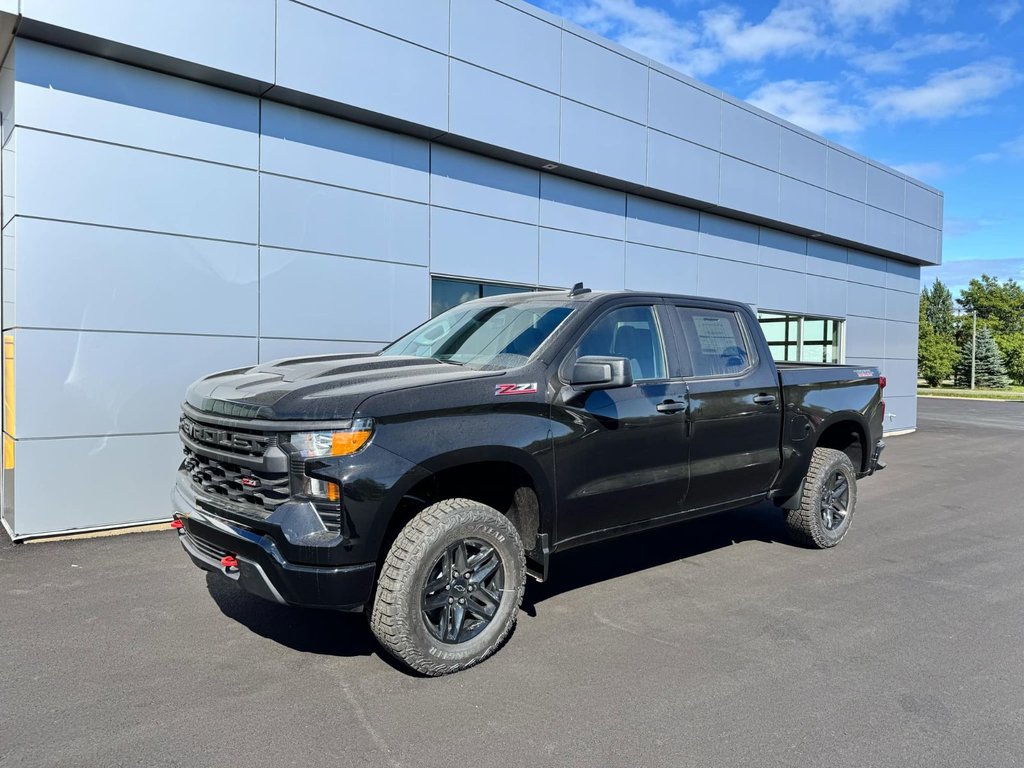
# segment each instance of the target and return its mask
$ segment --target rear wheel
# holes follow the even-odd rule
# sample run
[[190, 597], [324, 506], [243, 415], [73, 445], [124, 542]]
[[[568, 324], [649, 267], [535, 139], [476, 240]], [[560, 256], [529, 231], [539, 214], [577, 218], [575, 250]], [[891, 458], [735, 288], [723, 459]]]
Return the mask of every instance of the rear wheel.
[[849, 457], [842, 451], [824, 448], [815, 448], [804, 484], [800, 507], [786, 512], [787, 525], [794, 538], [806, 546], [818, 548], [829, 548], [839, 543], [849, 530], [856, 503], [856, 473]]
[[370, 627], [383, 647], [407, 666], [427, 675], [442, 675], [472, 666], [494, 653], [513, 628], [521, 601], [525, 580], [525, 559], [519, 535], [510, 521], [494, 509], [467, 499], [450, 499], [427, 507], [404, 527], [392, 545], [383, 566], [370, 616]]

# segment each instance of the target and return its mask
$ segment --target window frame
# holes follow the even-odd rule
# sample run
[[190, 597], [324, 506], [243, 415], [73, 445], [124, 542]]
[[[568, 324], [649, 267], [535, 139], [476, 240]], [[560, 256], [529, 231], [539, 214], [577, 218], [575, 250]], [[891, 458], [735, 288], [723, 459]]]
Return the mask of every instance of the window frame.
[[470, 287], [476, 286], [478, 295], [468, 301], [484, 298], [494, 298], [503, 294], [485, 295], [484, 289], [488, 286], [516, 289], [505, 293], [511, 294], [532, 293], [558, 289], [547, 288], [542, 286], [492, 280], [436, 273], [429, 273], [430, 287], [429, 306], [431, 319], [460, 304], [453, 305], [436, 314], [433, 313], [434, 303], [434, 281], [440, 281], [463, 284]]
[[[760, 362], [760, 349], [742, 311], [735, 309], [726, 309], [719, 306], [713, 306], [694, 303], [684, 303], [672, 302], [668, 305], [671, 315], [674, 323], [679, 357], [684, 367], [683, 379], [695, 381], [733, 379], [743, 378], [757, 370]], [[698, 374], [694, 369], [683, 321], [679, 309], [713, 312], [734, 316], [748, 352], [748, 363], [741, 371], [718, 374]]]
[[[787, 323], [793, 320], [797, 320], [798, 333], [796, 342], [797, 360], [776, 360], [772, 354], [772, 359], [779, 363], [787, 363], [817, 365], [846, 365], [846, 332], [847, 318], [843, 317], [827, 315], [803, 314], [798, 312], [758, 308], [756, 314], [759, 325], [763, 315], [770, 315], [778, 317]], [[826, 321], [835, 322], [838, 330], [838, 342], [834, 345], [836, 349], [836, 362], [827, 362], [804, 359], [805, 321]], [[772, 353], [773, 343], [766, 337], [766, 342], [769, 352]], [[789, 346], [793, 342], [782, 342], [785, 346]], [[827, 346], [823, 341], [821, 346]], [[781, 342], [775, 342], [776, 346]]]
[[561, 384], [568, 385], [570, 381], [571, 366], [575, 364], [575, 352], [586, 335], [600, 322], [612, 312], [633, 307], [645, 307], [651, 310], [660, 342], [663, 360], [664, 377], [645, 379], [633, 379], [633, 386], [665, 383], [681, 377], [676, 375], [671, 345], [666, 343], [666, 321], [663, 315], [664, 303], [656, 300], [645, 300], [640, 299], [615, 304], [601, 308], [593, 314], [593, 318], [572, 338], [558, 368], [557, 375]]

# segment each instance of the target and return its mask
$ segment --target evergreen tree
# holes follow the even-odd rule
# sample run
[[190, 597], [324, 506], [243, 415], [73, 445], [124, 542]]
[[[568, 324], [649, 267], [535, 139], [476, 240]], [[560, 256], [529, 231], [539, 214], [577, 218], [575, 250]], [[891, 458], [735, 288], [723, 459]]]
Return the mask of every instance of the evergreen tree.
[[927, 318], [935, 332], [944, 337], [952, 339], [954, 331], [954, 303], [952, 295], [948, 288], [937, 278], [936, 278], [930, 290], [926, 287], [922, 293]]
[[[977, 334], [977, 348], [975, 362], [975, 383], [978, 388], [1001, 389], [1007, 388], [1010, 383], [999, 349], [990, 330], [984, 326], [979, 326]], [[961, 348], [960, 357], [955, 369], [955, 382], [957, 387], [966, 388], [970, 386], [971, 378], [972, 343], [969, 337]]]

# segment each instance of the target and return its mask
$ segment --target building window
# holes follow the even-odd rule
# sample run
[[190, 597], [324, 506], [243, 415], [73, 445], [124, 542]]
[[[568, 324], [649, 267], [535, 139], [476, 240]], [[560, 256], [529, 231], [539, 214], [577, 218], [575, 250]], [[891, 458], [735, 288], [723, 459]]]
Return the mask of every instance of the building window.
[[843, 320], [831, 318], [760, 312], [758, 318], [775, 361], [821, 363], [841, 363], [844, 357], [843, 344]]
[[475, 282], [436, 277], [432, 279], [431, 314], [432, 318], [459, 304], [475, 299], [505, 294], [530, 292], [538, 289], [532, 287], [507, 284]]

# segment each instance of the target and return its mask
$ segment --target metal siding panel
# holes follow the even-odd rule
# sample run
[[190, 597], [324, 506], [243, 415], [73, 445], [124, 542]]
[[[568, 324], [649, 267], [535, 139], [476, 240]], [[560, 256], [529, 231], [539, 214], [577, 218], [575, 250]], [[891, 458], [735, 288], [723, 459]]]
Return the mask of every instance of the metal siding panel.
[[866, 243], [879, 248], [899, 253], [904, 252], [904, 220], [901, 216], [869, 206], [866, 206]]
[[20, 128], [18, 134], [18, 212], [25, 215], [254, 243], [257, 235], [257, 173], [252, 171]]
[[886, 296], [885, 317], [890, 320], [895, 320], [916, 324], [919, 318], [919, 295], [895, 290], [886, 290]]
[[806, 274], [760, 266], [757, 271], [758, 287], [757, 305], [761, 308], [803, 313], [806, 308]]
[[544, 159], [557, 160], [559, 152], [559, 98], [553, 94], [459, 61], [451, 60], [451, 132], [466, 137]]
[[885, 286], [890, 289], [912, 292], [916, 295], [920, 294], [921, 284], [921, 267], [915, 264], [911, 264], [893, 259], [886, 259], [886, 275]]
[[899, 359], [917, 360], [918, 344], [918, 322], [898, 322], [890, 319], [886, 324], [884, 353], [886, 358]]
[[722, 119], [722, 102], [720, 98], [656, 71], [652, 70], [650, 74], [650, 91], [649, 126], [677, 137], [717, 150], [721, 147]]
[[806, 280], [806, 310], [808, 314], [844, 318], [847, 313], [848, 283], [844, 280], [808, 274]]
[[[885, 319], [863, 317], [851, 314], [847, 319], [845, 347], [848, 358], [882, 358], [884, 354]], [[854, 284], [850, 284], [851, 289]]]
[[264, 245], [412, 264], [426, 265], [428, 261], [429, 222], [427, 205], [283, 177], [264, 175], [261, 184], [261, 238]]
[[292, 107], [265, 101], [262, 108], [261, 171], [422, 202], [428, 202], [430, 161], [428, 142], [415, 138]]
[[89, 436], [176, 431], [181, 400], [190, 382], [213, 371], [255, 364], [257, 352], [256, 338], [20, 329], [16, 331], [17, 367], [17, 429], [19, 438]]
[[643, 184], [646, 177], [645, 163], [647, 154], [644, 127], [635, 123], [565, 99], [561, 99], [561, 112], [560, 159], [561, 163], [637, 184]]
[[383, 344], [372, 342], [320, 340], [260, 338], [259, 343], [260, 363], [284, 359], [330, 354], [339, 354], [357, 352], [371, 354], [380, 350]]
[[905, 202], [905, 182], [901, 177], [871, 165], [868, 165], [866, 183], [866, 203], [901, 216], [904, 212]]
[[783, 232], [765, 227], [759, 227], [759, 264], [782, 269], [805, 272], [807, 265], [807, 239], [801, 236]]
[[258, 310], [257, 246], [24, 218], [19, 224], [18, 248], [23, 257], [18, 268], [17, 286], [23, 298], [20, 324], [32, 327], [239, 335], [256, 335]]
[[719, 166], [721, 155], [717, 152], [687, 141], [648, 129], [647, 165], [647, 186], [716, 205], [719, 199]]
[[[891, 398], [912, 397], [916, 395], [917, 387], [917, 362], [916, 357], [912, 359], [887, 359], [883, 361], [882, 370], [887, 379], [887, 384], [885, 392], [885, 399], [888, 407]], [[887, 424], [886, 429], [892, 429]]]
[[779, 220], [818, 232], [825, 231], [826, 211], [826, 194], [823, 189], [785, 176], [780, 176], [779, 205]]
[[758, 292], [757, 279], [758, 267], [754, 264], [747, 264], [701, 255], [698, 258], [698, 295], [714, 298], [734, 300], [756, 305]]
[[540, 283], [544, 285], [568, 287], [581, 280], [589, 287], [596, 290], [622, 290], [624, 286], [624, 242], [580, 234], [541, 228], [540, 233]]
[[702, 212], [700, 216], [700, 234], [698, 252], [702, 254], [737, 261], [742, 261], [756, 264], [758, 259], [759, 227], [756, 225]]
[[538, 223], [539, 213], [540, 171], [433, 144], [431, 150], [430, 196], [433, 205], [440, 206], [534, 224]]
[[538, 282], [538, 234], [535, 226], [438, 208], [431, 208], [430, 268], [432, 273], [455, 275], [534, 285]]
[[827, 190], [861, 202], [865, 202], [867, 165], [863, 161], [829, 146], [827, 157]]
[[283, 2], [278, 15], [276, 85], [437, 129], [448, 130], [448, 60], [445, 55], [292, 2]]
[[449, 27], [449, 0], [362, 0], [302, 0], [303, 4], [308, 5], [391, 35], [443, 53], [448, 53]]
[[648, 68], [642, 64], [565, 30], [562, 39], [562, 52], [561, 93], [564, 97], [645, 125], [647, 120]]
[[476, 0], [452, 0], [451, 17], [451, 55], [485, 68], [555, 93], [559, 93], [561, 58], [561, 28], [502, 3]]
[[[17, 506], [16, 535], [22, 536], [101, 526], [128, 525], [170, 517], [169, 496], [181, 458], [181, 443], [176, 432], [172, 434], [141, 435], [49, 440], [18, 440], [17, 445], [17, 470], [15, 484]], [[75, 501], [70, 505], [62, 494], [54, 494], [54, 478], [60, 478], [61, 487], [74, 488]], [[112, 489], [111, 478], [116, 478], [116, 490]]]
[[859, 243], [864, 242], [866, 230], [866, 206], [862, 203], [833, 193], [828, 191], [826, 202], [826, 232], [831, 235]]
[[915, 429], [917, 425], [917, 396], [891, 397], [887, 395], [885, 399], [887, 404], [886, 411], [886, 421], [884, 428], [885, 432], [907, 429]]
[[808, 273], [841, 279], [845, 281], [848, 277], [848, 259], [847, 248], [822, 241], [812, 238], [808, 238], [808, 252], [807, 269]]
[[16, 94], [19, 125], [178, 155], [256, 169], [259, 161], [259, 102], [256, 98], [28, 40], [16, 40], [17, 72]]
[[630, 290], [640, 290], [664, 292], [691, 295], [697, 293], [697, 256], [693, 254], [633, 243], [627, 243], [625, 261], [625, 289]]
[[939, 231], [906, 218], [905, 223], [906, 255], [932, 263], [938, 263], [938, 259], [941, 240]]
[[426, 268], [275, 249], [261, 248], [260, 336], [308, 339], [343, 339], [385, 342], [395, 338], [428, 318], [429, 275]]
[[698, 247], [699, 231], [699, 213], [694, 210], [633, 195], [627, 195], [626, 239], [633, 242], [695, 253]]
[[547, 227], [622, 240], [625, 236], [626, 197], [624, 193], [569, 179], [542, 173], [540, 197], [540, 225]]
[[847, 249], [847, 258], [849, 267], [848, 278], [851, 282], [855, 282], [884, 287], [886, 278], [886, 264], [887, 260], [883, 257], [858, 251], [854, 249]]
[[822, 188], [826, 187], [827, 145], [783, 126], [781, 133], [780, 170], [784, 174]]
[[779, 214], [779, 176], [776, 172], [724, 155], [721, 157], [719, 205], [777, 221]]
[[886, 302], [885, 289], [879, 287], [850, 282], [848, 286], [848, 306], [847, 310], [850, 315], [877, 318], [885, 318], [886, 314], [885, 308]]
[[96, 37], [269, 83], [274, 80], [275, 0], [151, 0], [145, 3], [120, 0], [21, 0], [21, 12], [24, 17]]
[[908, 181], [905, 187], [906, 192], [905, 205], [905, 214], [907, 218], [936, 229], [941, 226], [940, 213], [940, 197], [933, 192], [922, 188]]
[[722, 103], [722, 152], [778, 172], [780, 165], [781, 127], [772, 121], [727, 102]]

